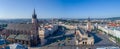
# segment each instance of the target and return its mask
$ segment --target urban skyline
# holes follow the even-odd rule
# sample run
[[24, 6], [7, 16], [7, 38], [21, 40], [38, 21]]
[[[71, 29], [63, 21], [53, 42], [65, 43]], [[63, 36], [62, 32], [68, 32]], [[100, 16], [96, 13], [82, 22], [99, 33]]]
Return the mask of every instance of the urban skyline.
[[0, 0], [0, 7], [3, 7], [1, 8], [0, 9], [0, 49], [120, 49], [120, 13], [120, 6], [119, 6], [120, 4], [118, 0], [95, 0]]
[[120, 5], [119, 7], [120, 3], [119, 3], [120, 1], [118, 0], [38, 0], [40, 1], [36, 0], [0, 0], [0, 7], [3, 7], [1, 8], [0, 9], [0, 19], [9, 19], [14, 18], [12, 19], [17, 18], [31, 18], [31, 15], [34, 8], [36, 9], [36, 12], [38, 16], [38, 18], [89, 18], [87, 17], [95, 18], [99, 18], [114, 17], [118, 17], [120, 16], [119, 12], [120, 14]]

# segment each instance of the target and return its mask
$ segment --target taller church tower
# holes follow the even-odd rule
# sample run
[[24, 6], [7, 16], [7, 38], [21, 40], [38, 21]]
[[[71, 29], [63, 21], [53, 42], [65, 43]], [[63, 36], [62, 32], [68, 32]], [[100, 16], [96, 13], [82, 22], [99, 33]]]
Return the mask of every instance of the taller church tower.
[[37, 16], [35, 12], [35, 8], [32, 16], [32, 22], [33, 24], [37, 24], [38, 23]]
[[38, 32], [38, 21], [37, 16], [35, 12], [35, 8], [34, 11], [32, 15], [32, 24], [31, 37], [31, 42], [35, 44], [30, 44], [33, 45], [37, 45], [39, 42], [38, 38], [39, 40]]

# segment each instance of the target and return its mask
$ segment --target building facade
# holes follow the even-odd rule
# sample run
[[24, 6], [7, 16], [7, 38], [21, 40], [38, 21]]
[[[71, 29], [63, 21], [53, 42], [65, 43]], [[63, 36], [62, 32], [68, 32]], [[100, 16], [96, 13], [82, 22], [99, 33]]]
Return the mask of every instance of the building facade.
[[94, 45], [94, 40], [93, 36], [88, 36], [87, 32], [86, 34], [82, 29], [76, 29], [75, 32], [76, 44], [77, 45]]

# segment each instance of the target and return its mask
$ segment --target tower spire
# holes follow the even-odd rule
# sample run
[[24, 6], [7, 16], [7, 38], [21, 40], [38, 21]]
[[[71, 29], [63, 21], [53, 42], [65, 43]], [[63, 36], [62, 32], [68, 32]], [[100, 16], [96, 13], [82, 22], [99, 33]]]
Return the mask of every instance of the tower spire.
[[35, 7], [34, 10], [34, 14], [33, 12], [34, 16], [36, 14], [35, 11]]
[[34, 8], [32, 16], [32, 23], [37, 23], [37, 16], [35, 10], [35, 8]]
[[36, 19], [37, 15], [36, 16], [35, 7], [33, 13], [32, 18]]

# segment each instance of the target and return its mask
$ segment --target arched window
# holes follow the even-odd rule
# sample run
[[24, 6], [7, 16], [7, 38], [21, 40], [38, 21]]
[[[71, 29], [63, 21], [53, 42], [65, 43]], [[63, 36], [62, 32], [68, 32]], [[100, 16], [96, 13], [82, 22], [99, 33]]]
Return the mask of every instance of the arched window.
[[84, 46], [84, 41], [83, 44]]

